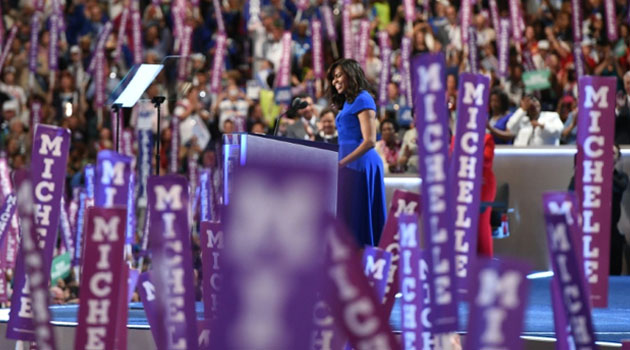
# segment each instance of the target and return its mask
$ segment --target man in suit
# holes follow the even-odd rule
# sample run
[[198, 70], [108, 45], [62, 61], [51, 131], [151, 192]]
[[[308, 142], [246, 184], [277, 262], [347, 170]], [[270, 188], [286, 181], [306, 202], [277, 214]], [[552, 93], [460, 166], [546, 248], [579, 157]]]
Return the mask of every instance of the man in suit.
[[291, 138], [305, 140], [314, 140], [317, 129], [315, 112], [313, 106], [313, 101], [311, 97], [307, 96], [299, 96], [294, 99], [299, 99], [307, 103], [307, 106], [296, 111], [288, 116], [295, 121], [287, 127], [286, 137]]

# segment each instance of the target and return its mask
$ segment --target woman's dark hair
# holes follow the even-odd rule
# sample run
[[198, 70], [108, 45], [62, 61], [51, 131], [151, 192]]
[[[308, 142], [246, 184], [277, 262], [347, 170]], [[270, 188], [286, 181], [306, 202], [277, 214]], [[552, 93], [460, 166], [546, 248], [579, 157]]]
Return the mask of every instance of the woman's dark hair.
[[397, 133], [399, 129], [398, 125], [395, 120], [396, 119], [390, 118], [385, 118], [380, 124], [379, 130], [382, 134], [382, 130], [385, 124], [391, 124], [393, 128], [395, 133]]
[[509, 99], [506, 93], [504, 92], [499, 88], [493, 88], [491, 92], [491, 96], [496, 94], [499, 98], [500, 104], [500, 111], [501, 115], [505, 114], [509, 109]]
[[[375, 95], [373, 89], [368, 82], [362, 69], [358, 62], [352, 59], [341, 59], [334, 62], [329, 69], [327, 73], [327, 79], [329, 83], [328, 91], [327, 92], [329, 100], [334, 106], [337, 109], [341, 109], [345, 101], [352, 103], [362, 90], [367, 90], [371, 95]], [[332, 83], [334, 77], [334, 73], [337, 67], [340, 67], [347, 77], [346, 90], [343, 95], [338, 93]]]

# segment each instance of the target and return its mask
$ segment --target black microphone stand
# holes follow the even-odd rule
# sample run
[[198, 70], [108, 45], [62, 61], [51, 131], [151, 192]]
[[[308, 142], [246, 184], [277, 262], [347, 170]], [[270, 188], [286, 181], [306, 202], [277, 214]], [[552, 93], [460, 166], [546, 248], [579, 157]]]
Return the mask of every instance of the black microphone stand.
[[160, 105], [167, 99], [163, 96], [156, 96], [151, 99], [151, 101], [155, 106], [157, 110], [157, 132], [156, 149], [157, 147], [156, 154], [156, 175], [159, 175], [160, 161], [160, 147], [161, 137], [160, 133], [161, 115], [161, 110]]
[[115, 141], [115, 149], [118, 154], [119, 150], [119, 140], [120, 130], [122, 119], [119, 115], [122, 109], [122, 104], [118, 103], [116, 104], [112, 104], [112, 109], [115, 115], [116, 121], [116, 127], [115, 134], [116, 132]]

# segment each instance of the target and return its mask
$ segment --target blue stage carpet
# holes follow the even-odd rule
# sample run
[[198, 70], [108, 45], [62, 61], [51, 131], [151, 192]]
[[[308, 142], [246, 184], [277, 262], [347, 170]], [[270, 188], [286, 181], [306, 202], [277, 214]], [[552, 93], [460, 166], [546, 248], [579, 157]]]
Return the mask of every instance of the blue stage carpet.
[[[630, 276], [610, 277], [610, 284], [609, 307], [605, 309], [595, 309], [593, 312], [597, 341], [619, 342], [623, 339], [630, 339]], [[550, 294], [550, 277], [541, 279], [531, 280], [530, 295], [527, 309], [523, 335], [549, 337], [555, 337]], [[63, 306], [51, 307], [54, 321], [69, 322], [76, 322], [77, 305], [67, 305]], [[133, 326], [147, 326], [145, 314], [141, 303], [131, 303], [130, 307], [128, 325]], [[390, 320], [391, 325], [395, 332], [400, 330], [400, 307], [397, 299]], [[468, 308], [465, 303], [461, 303], [459, 308], [460, 322], [459, 330], [465, 332], [468, 314]], [[197, 303], [198, 318], [203, 318], [203, 307], [202, 303]]]

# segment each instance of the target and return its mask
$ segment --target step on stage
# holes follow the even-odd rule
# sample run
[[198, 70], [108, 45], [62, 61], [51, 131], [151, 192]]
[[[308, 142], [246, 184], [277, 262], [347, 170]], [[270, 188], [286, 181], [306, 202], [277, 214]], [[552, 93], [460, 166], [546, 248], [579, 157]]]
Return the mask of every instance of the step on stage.
[[[625, 339], [630, 339], [630, 276], [610, 277], [610, 284], [609, 307], [605, 309], [593, 309], [593, 316], [595, 332], [601, 349], [617, 349], [621, 347], [620, 342]], [[550, 278], [531, 279], [530, 294], [524, 327], [522, 335], [525, 341], [525, 349], [554, 349], [555, 338], [550, 292]], [[59, 349], [73, 349], [78, 305], [51, 306], [53, 320], [57, 333], [57, 344]], [[132, 303], [129, 310], [128, 331], [128, 341], [130, 349], [153, 349], [154, 344], [141, 303]], [[6, 327], [9, 309], [0, 309], [0, 349], [14, 349], [14, 341], [5, 339]], [[400, 305], [398, 299], [391, 314], [390, 323], [395, 332], [400, 332]], [[466, 327], [468, 312], [468, 308], [465, 303], [461, 303], [459, 308], [460, 324], [459, 329], [463, 334]], [[197, 303], [197, 313], [199, 318], [203, 318], [203, 307], [202, 303]]]

